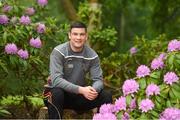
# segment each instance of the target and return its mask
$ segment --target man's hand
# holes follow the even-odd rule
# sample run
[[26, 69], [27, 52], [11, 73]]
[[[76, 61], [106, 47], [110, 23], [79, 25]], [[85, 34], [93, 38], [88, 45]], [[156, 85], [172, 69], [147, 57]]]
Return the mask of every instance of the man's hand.
[[85, 86], [87, 87], [79, 87], [79, 93], [83, 95], [83, 96], [89, 100], [93, 100], [98, 96], [98, 92], [96, 92], [96, 91], [93, 87], [89, 86]]

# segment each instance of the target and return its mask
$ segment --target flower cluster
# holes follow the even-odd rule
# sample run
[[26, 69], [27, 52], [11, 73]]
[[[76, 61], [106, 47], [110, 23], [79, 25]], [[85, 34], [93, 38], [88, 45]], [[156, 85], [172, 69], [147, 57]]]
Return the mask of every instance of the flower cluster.
[[93, 120], [117, 120], [116, 114], [115, 116], [113, 113], [108, 113], [100, 114], [102, 113], [98, 113], [93, 116]]
[[126, 111], [121, 117], [122, 120], [129, 120], [130, 118], [130, 116]]
[[12, 43], [8, 43], [5, 47], [5, 53], [10, 54], [16, 54], [21, 58], [23, 59], [27, 59], [29, 56], [28, 52], [29, 51], [25, 50], [20, 49], [19, 51], [16, 45], [17, 44]]
[[40, 33], [44, 33], [46, 29], [45, 25], [41, 23], [38, 23], [37, 28], [37, 32]]
[[16, 53], [18, 54], [20, 58], [24, 59], [28, 59], [29, 55], [27, 50], [23, 50], [21, 49]]
[[100, 107], [99, 112], [103, 114], [104, 113], [112, 113], [113, 111], [113, 105], [111, 104], [104, 104]]
[[6, 13], [7, 12], [11, 11], [12, 10], [12, 6], [6, 4], [6, 5], [3, 6], [2, 11]]
[[[5, 50], [4, 50], [6, 54], [13, 55], [17, 55], [21, 58], [23, 59], [27, 59], [29, 58], [29, 54], [27, 50], [19, 49], [18, 48], [15, 43], [7, 43], [5, 46]], [[26, 15], [22, 15], [19, 20], [18, 17], [14, 16], [10, 19], [10, 21], [13, 25], [14, 24], [18, 22], [22, 25], [27, 25], [31, 24], [31, 20], [29, 16], [27, 15], [33, 15], [35, 13], [35, 9], [33, 7], [29, 7], [24, 9], [24, 14]], [[32, 37], [29, 42], [30, 46], [36, 48], [41, 48], [42, 46], [42, 42], [38, 36], [35, 40], [33, 37]], [[9, 22], [9, 18], [5, 15], [0, 15], [0, 24], [3, 25], [7, 25]], [[37, 32], [40, 33], [44, 33], [46, 29], [45, 25], [41, 23], [38, 23], [38, 26], [36, 28]], [[6, 13], [12, 10], [14, 8], [11, 6], [6, 4], [2, 7], [2, 11], [5, 13]], [[43, 6], [47, 5], [48, 1], [46, 0], [37, 0], [37, 3], [41, 6]]]
[[148, 75], [150, 75], [150, 70], [147, 66], [143, 65], [140, 65], [137, 70], [136, 73], [139, 78], [144, 77]]
[[157, 85], [153, 84], [151, 84], [147, 86], [146, 90], [146, 94], [149, 98], [150, 95], [156, 95], [160, 94], [160, 89]]
[[20, 19], [20, 23], [24, 25], [29, 25], [31, 22], [30, 18], [28, 17], [30, 16], [25, 16], [23, 15]]
[[118, 112], [120, 110], [126, 110], [126, 98], [122, 96], [118, 99], [116, 99], [114, 107], [114, 111]]
[[133, 93], [138, 91], [139, 87], [139, 84], [133, 79], [128, 79], [130, 80], [126, 80], [123, 85], [122, 88], [124, 96], [128, 95], [129, 94], [133, 94]]
[[[23, 49], [18, 50], [17, 46], [15, 45], [17, 44], [12, 43], [8, 43], [5, 47], [5, 53], [10, 54], [17, 54], [20, 58], [24, 59], [28, 59], [29, 58], [29, 54], [27, 50], [23, 50]], [[35, 38], [37, 39], [31, 38], [29, 43], [31, 44], [29, 45], [35, 48], [41, 48], [42, 47], [42, 43], [39, 37]]]
[[99, 112], [100, 113], [98, 113], [93, 116], [93, 120], [97, 120], [101, 119], [108, 120], [117, 120], [116, 116], [115, 115], [114, 113], [113, 115], [114, 109], [114, 105], [110, 104], [104, 104], [100, 107]]
[[30, 7], [26, 9], [25, 12], [27, 15], [33, 15], [35, 13], [35, 9], [32, 7]]
[[180, 79], [179, 78], [174, 72], [167, 72], [164, 76], [164, 81], [167, 85], [168, 84], [172, 85], [172, 83], [176, 82]]
[[170, 41], [168, 45], [168, 50], [169, 52], [176, 51], [180, 50], [180, 41], [179, 41], [175, 39], [171, 41]]
[[174, 108], [166, 108], [160, 115], [160, 120], [179, 120], [180, 118], [180, 109]]
[[16, 54], [18, 50], [18, 49], [16, 45], [17, 44], [11, 43], [10, 43], [6, 45], [5, 48], [5, 52], [8, 54]]
[[43, 7], [43, 6], [47, 5], [48, 1], [49, 0], [37, 0], [38, 4]]
[[165, 60], [167, 55], [166, 53], [161, 53], [158, 58], [158, 59]]
[[154, 70], [158, 69], [162, 69], [164, 66], [164, 64], [163, 59], [157, 58], [156, 58], [152, 61], [151, 66], [151, 68]]
[[3, 24], [5, 25], [8, 24], [9, 20], [9, 18], [5, 15], [0, 15], [0, 24], [4, 25]]
[[37, 39], [31, 38], [29, 43], [30, 45], [31, 46], [35, 48], [41, 48], [42, 47], [42, 43], [39, 37], [35, 38]]
[[137, 52], [137, 48], [133, 47], [130, 49], [130, 52], [132, 55], [136, 53]]
[[[140, 83], [146, 86], [147, 86], [145, 90], [146, 98], [142, 99], [137, 99], [134, 95], [135, 91], [138, 95], [139, 90], [139, 86], [138, 79], [136, 83], [136, 78], [132, 79], [125, 80], [123, 85], [122, 86], [123, 96], [122, 96], [115, 100], [114, 106], [110, 104], [104, 105], [103, 104], [101, 110], [100, 114], [103, 110], [103, 113], [114, 113], [123, 120], [128, 120], [132, 117], [130, 113], [131, 112], [138, 106], [139, 110], [143, 113], [149, 114], [153, 114], [149, 111], [151, 110], [155, 107], [154, 103], [158, 102], [156, 97], [152, 97], [152, 101], [149, 96], [158, 95], [161, 97], [160, 92], [160, 87], [157, 85], [152, 82], [154, 81], [145, 81], [145, 83]], [[180, 119], [180, 109], [174, 108], [167, 108], [165, 111], [160, 114], [159, 119], [162, 120], [175, 120]], [[164, 62], [168, 57], [167, 57], [169, 53], [161, 53], [158, 57], [152, 60], [151, 64], [151, 68], [152, 70], [156, 70], [161, 69], [165, 67]], [[175, 72], [167, 72], [164, 76], [164, 82], [169, 85], [170, 84], [171, 85], [176, 82], [178, 82], [179, 79], [178, 74], [177, 76]], [[140, 65], [137, 69], [136, 73], [137, 79], [144, 77], [145, 77], [151, 74], [151, 73], [150, 69], [146, 66], [144, 65]], [[178, 51], [179, 49], [179, 41], [175, 40], [169, 42], [168, 46], [168, 50], [169, 52]], [[99, 119], [106, 119], [102, 116], [97, 113], [94, 117], [94, 118]], [[132, 48], [131, 54], [135, 53], [137, 49], [136, 48]], [[131, 101], [129, 101], [129, 97], [131, 97]], [[127, 96], [130, 94], [132, 96]], [[150, 83], [150, 84], [147, 83], [151, 82]], [[147, 79], [150, 80], [152, 79]], [[170, 86], [165, 86], [168, 87]]]
[[141, 112], [148, 112], [148, 111], [153, 109], [154, 107], [154, 103], [149, 99], [145, 99], [141, 101], [140, 104], [139, 109], [143, 111]]

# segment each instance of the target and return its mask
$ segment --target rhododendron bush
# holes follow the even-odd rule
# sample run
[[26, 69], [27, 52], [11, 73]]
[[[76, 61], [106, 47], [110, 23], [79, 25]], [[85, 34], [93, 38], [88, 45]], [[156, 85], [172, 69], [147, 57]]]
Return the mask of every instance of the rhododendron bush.
[[0, 46], [1, 50], [0, 55], [1, 58], [0, 63], [0, 74], [1, 78], [0, 90], [1, 90], [0, 94], [3, 95], [16, 94], [23, 95], [32, 95], [35, 93], [41, 92], [43, 85], [45, 82], [48, 75], [48, 67], [49, 55], [53, 47], [54, 46], [64, 41], [66, 37], [64, 33], [67, 29], [66, 24], [62, 24], [59, 27], [56, 19], [51, 17], [47, 17], [48, 4], [48, 0], [34, 0], [31, 5], [27, 6], [23, 6], [19, 3], [22, 1], [9, 0], [0, 2]]
[[[114, 103], [110, 104], [105, 104], [100, 107], [99, 113], [95, 114], [93, 117], [94, 120], [105, 119], [112, 120], [123, 119], [121, 120], [138, 119], [149, 119], [172, 120], [176, 120], [180, 119], [180, 40], [174, 39], [169, 42], [166, 48], [166, 51], [160, 54], [157, 54], [154, 59], [152, 59], [150, 63], [146, 65], [139, 65], [135, 72], [135, 76], [124, 81], [122, 85], [122, 95], [118, 98], [116, 98]], [[138, 48], [134, 48], [130, 49], [130, 54], [136, 54]], [[147, 58], [141, 58], [144, 59], [149, 59]]]

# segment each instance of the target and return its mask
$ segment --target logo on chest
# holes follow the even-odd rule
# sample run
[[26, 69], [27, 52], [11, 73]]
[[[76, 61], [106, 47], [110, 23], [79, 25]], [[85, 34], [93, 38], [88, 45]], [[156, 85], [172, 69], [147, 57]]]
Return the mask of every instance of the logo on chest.
[[67, 64], [68, 69], [69, 68], [73, 68], [75, 66], [72, 64]]

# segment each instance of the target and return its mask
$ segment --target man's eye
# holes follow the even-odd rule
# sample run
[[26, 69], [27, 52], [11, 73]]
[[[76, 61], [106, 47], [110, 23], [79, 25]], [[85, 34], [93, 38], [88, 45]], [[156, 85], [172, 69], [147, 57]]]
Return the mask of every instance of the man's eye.
[[71, 33], [74, 35], [79, 35], [76, 33]]

